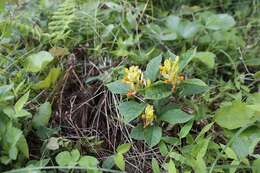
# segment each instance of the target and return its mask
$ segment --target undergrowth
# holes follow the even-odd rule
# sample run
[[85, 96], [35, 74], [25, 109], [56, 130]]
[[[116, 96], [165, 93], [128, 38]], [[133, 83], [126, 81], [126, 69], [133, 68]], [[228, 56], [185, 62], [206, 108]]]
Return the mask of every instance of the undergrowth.
[[260, 84], [259, 12], [260, 3], [256, 0], [201, 0], [197, 1], [187, 0], [110, 0], [61, 0], [53, 1], [43, 0], [35, 1], [25, 0], [7, 1], [0, 1], [0, 172], [88, 172], [92, 173], [103, 172], [151, 172], [188, 173], [247, 172], [260, 173]]

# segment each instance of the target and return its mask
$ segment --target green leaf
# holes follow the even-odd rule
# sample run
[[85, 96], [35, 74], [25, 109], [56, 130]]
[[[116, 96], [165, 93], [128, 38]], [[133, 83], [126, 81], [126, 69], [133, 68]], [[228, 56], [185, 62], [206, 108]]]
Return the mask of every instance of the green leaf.
[[4, 94], [5, 94], [13, 89], [14, 85], [12, 84], [8, 85], [4, 85], [0, 86], [0, 96]]
[[209, 69], [213, 69], [215, 65], [215, 59], [216, 55], [214, 53], [210, 52], [197, 52], [194, 57], [194, 60], [197, 60], [206, 65]]
[[158, 126], [151, 126], [144, 129], [144, 137], [147, 144], [151, 147], [152, 147], [156, 145], [160, 142], [162, 135], [162, 129]]
[[114, 82], [113, 82], [106, 85], [111, 92], [115, 94], [127, 94], [130, 88], [130, 85], [127, 84], [122, 82], [119, 80]]
[[182, 127], [180, 132], [179, 133], [179, 137], [181, 138], [185, 138], [187, 136], [191, 129], [193, 125], [193, 121], [190, 121], [187, 123]]
[[33, 54], [26, 58], [26, 60], [25, 67], [26, 71], [31, 72], [35, 72], [33, 73], [41, 71], [45, 67], [54, 59], [53, 57], [49, 52], [45, 51], [40, 51], [40, 52]]
[[260, 173], [260, 158], [259, 158], [255, 160], [254, 159], [252, 167], [253, 171], [253, 173]]
[[132, 129], [131, 134], [130, 133], [131, 138], [135, 139], [136, 140], [144, 140], [144, 130], [143, 125], [139, 125], [141, 124], [138, 125]]
[[162, 141], [159, 143], [159, 150], [163, 157], [164, 156], [165, 156], [169, 153], [167, 145]]
[[228, 14], [214, 14], [216, 15], [212, 15], [206, 18], [206, 23], [205, 25], [207, 29], [216, 30], [221, 30], [219, 29], [226, 30], [231, 28], [235, 25], [235, 21], [233, 17]]
[[153, 173], [161, 173], [161, 171], [157, 161], [155, 158], [152, 158], [152, 167]]
[[17, 146], [19, 150], [20, 151], [21, 151], [26, 158], [29, 158], [29, 150], [27, 142], [24, 136], [25, 135], [22, 135], [19, 140], [17, 144]]
[[28, 100], [29, 98], [29, 91], [21, 97], [16, 103], [14, 107], [15, 111], [16, 112], [17, 112], [21, 111], [24, 106]]
[[202, 139], [199, 141], [198, 142], [195, 146], [192, 147], [192, 153], [197, 159], [202, 158], [205, 156], [207, 151], [210, 140], [210, 138], [206, 138], [208, 139]]
[[189, 50], [181, 55], [180, 57], [179, 68], [180, 73], [194, 57], [196, 53], [196, 49], [192, 49], [194, 50]]
[[32, 123], [33, 127], [37, 129], [38, 128], [43, 126], [47, 126], [52, 113], [51, 104], [48, 102], [46, 102], [40, 106], [39, 109], [38, 113], [33, 117]]
[[199, 25], [194, 22], [186, 21], [187, 20], [183, 21], [179, 24], [178, 29], [178, 33], [182, 38], [187, 39], [194, 37], [197, 32], [199, 31]]
[[255, 72], [254, 77], [254, 79], [259, 80], [260, 80], [260, 71], [256, 71], [258, 72]]
[[195, 140], [196, 142], [200, 142], [198, 141], [202, 140], [203, 137], [205, 133], [209, 131], [214, 123], [213, 121], [212, 123], [208, 124], [202, 128], [202, 129], [198, 135], [197, 136]]
[[23, 109], [18, 112], [15, 112], [14, 108], [10, 106], [7, 106], [7, 107], [3, 109], [3, 111], [7, 116], [8, 114], [8, 117], [12, 119], [16, 119], [21, 117], [25, 117], [31, 115], [28, 111], [24, 110]]
[[123, 117], [125, 123], [128, 123], [136, 118], [144, 111], [145, 106], [146, 105], [142, 103], [138, 103], [134, 101], [129, 101], [121, 103], [120, 103], [118, 107], [120, 113]]
[[59, 68], [52, 68], [49, 73], [47, 77], [43, 80], [37, 83], [32, 87], [37, 90], [42, 89], [50, 88], [51, 86], [55, 84], [61, 72], [61, 69]]
[[245, 126], [253, 121], [251, 118], [253, 117], [254, 113], [254, 111], [250, 109], [248, 109], [246, 103], [244, 103], [239, 101], [235, 101], [230, 105], [222, 107], [216, 112], [215, 116], [215, 120], [217, 124], [224, 128], [230, 129], [234, 129]]
[[116, 165], [120, 170], [124, 171], [125, 169], [125, 161], [123, 155], [121, 153], [117, 153], [114, 157], [114, 161]]
[[167, 17], [166, 20], [166, 25], [167, 27], [172, 29], [173, 31], [177, 32], [178, 31], [178, 27], [180, 23], [180, 18], [177, 16], [171, 15]]
[[165, 121], [169, 123], [174, 125], [175, 124], [179, 124], [187, 122], [193, 118], [194, 117], [186, 113], [179, 109], [171, 109], [162, 114], [159, 118], [159, 120]]
[[115, 163], [114, 162], [114, 156], [110, 156], [108, 157], [104, 160], [102, 164], [102, 168], [108, 169], [112, 169]]
[[64, 151], [60, 153], [55, 157], [55, 159], [56, 161], [59, 166], [66, 166], [71, 165], [69, 166], [74, 166], [77, 164], [71, 161], [71, 156], [69, 151]]
[[162, 55], [160, 55], [156, 57], [149, 61], [148, 65], [147, 63], [146, 71], [144, 73], [146, 78], [151, 80], [152, 82], [155, 81], [159, 72], [160, 65], [162, 60]]
[[182, 38], [187, 39], [192, 38], [199, 30], [200, 29], [198, 24], [194, 22], [191, 22], [187, 20], [182, 20], [177, 16], [171, 15], [166, 18], [166, 24], [167, 28], [173, 32], [173, 33], [177, 32], [179, 37], [180, 35]]
[[258, 127], [254, 126], [251, 127], [247, 129], [238, 136], [233, 142], [231, 146], [231, 147], [237, 155], [240, 160], [244, 159], [245, 158], [249, 155], [254, 153], [255, 149], [255, 148], [260, 140], [260, 130]]
[[10, 150], [9, 148], [9, 152], [8, 155], [9, 153], [9, 158], [13, 160], [16, 160], [17, 159], [18, 151], [17, 147], [15, 146], [11, 146]]
[[116, 150], [117, 152], [118, 153], [123, 154], [129, 151], [132, 145], [133, 144], [122, 144], [118, 146]]
[[199, 79], [186, 79], [188, 80], [183, 81], [181, 85], [180, 86], [182, 89], [182, 94], [186, 96], [196, 94], [202, 93], [208, 91], [209, 89], [208, 85], [204, 83], [204, 82]]
[[167, 85], [162, 83], [157, 82], [159, 83], [156, 83], [149, 87], [145, 88], [144, 93], [144, 97], [147, 99], [155, 100], [159, 100], [167, 97], [171, 95], [172, 93], [172, 89], [171, 85]]
[[55, 158], [55, 159], [59, 166], [75, 166], [77, 163], [80, 157], [80, 154], [78, 150], [76, 149], [72, 150], [71, 152], [65, 151], [62, 152], [58, 154]]
[[196, 173], [207, 173], [207, 167], [205, 161], [204, 162], [203, 158], [198, 158], [195, 162], [193, 168], [195, 172]]
[[9, 156], [12, 160], [16, 160], [17, 158], [18, 151], [17, 146], [18, 142], [23, 135], [23, 132], [19, 129], [15, 127], [12, 126], [12, 124], [8, 124], [7, 128], [6, 129], [6, 133], [4, 137], [5, 139], [6, 144], [9, 146], [7, 149]]
[[171, 158], [167, 165], [168, 173], [177, 173], [177, 172], [174, 162], [172, 160]]
[[70, 152], [72, 161], [77, 162], [78, 161], [80, 157], [80, 153], [78, 149], [75, 149]]
[[91, 156], [82, 156], [78, 162], [79, 166], [81, 167], [88, 168], [92, 168], [92, 169], [89, 169], [88, 172], [92, 171], [93, 172], [93, 168], [98, 168], [97, 167], [99, 162], [95, 157]]

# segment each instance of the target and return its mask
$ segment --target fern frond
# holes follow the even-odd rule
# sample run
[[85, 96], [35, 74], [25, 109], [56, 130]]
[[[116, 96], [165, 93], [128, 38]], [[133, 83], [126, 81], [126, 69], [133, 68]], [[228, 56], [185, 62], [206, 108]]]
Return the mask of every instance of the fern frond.
[[57, 11], [53, 13], [53, 15], [51, 19], [51, 21], [48, 26], [49, 32], [51, 34], [51, 38], [55, 43], [59, 41], [65, 41], [73, 31], [71, 25], [73, 23], [76, 21], [76, 4], [75, 0], [67, 0], [62, 4], [61, 4]]

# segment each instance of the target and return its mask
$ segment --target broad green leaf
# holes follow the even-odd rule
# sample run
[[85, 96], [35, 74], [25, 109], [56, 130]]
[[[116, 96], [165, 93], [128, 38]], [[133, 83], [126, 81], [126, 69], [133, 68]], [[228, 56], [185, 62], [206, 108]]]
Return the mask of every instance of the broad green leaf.
[[9, 149], [8, 153], [10, 158], [13, 160], [16, 160], [17, 158], [18, 151], [17, 146], [18, 142], [23, 135], [23, 132], [19, 129], [15, 127], [13, 127], [10, 123], [6, 129], [5, 140], [5, 141], [9, 147], [6, 149]]
[[17, 112], [21, 111], [24, 106], [28, 100], [29, 98], [29, 91], [21, 97], [16, 103], [14, 107], [15, 111], [16, 112]]
[[248, 109], [246, 103], [244, 103], [239, 101], [235, 101], [230, 105], [222, 107], [216, 112], [215, 116], [215, 120], [217, 124], [224, 128], [231, 129], [229, 130], [234, 129], [245, 126], [253, 121], [251, 118], [253, 117], [254, 113], [254, 111], [250, 109]]
[[177, 38], [177, 33], [175, 33], [175, 32], [168, 29], [162, 29], [162, 31], [163, 32], [157, 33], [157, 39], [158, 39], [162, 41], [167, 41], [176, 40]]
[[213, 69], [215, 65], [215, 59], [216, 55], [214, 53], [210, 52], [197, 52], [194, 57], [194, 60], [197, 60], [206, 65], [209, 69]]
[[178, 33], [182, 38], [187, 39], [192, 38], [199, 30], [199, 25], [194, 22], [186, 21], [187, 20], [183, 21], [179, 24], [178, 29]]
[[57, 80], [60, 74], [61, 70], [60, 68], [52, 68], [49, 73], [47, 77], [43, 80], [37, 83], [32, 87], [37, 90], [40, 89], [44, 89], [49, 88], [56, 83]]
[[250, 154], [254, 153], [255, 149], [255, 148], [260, 140], [260, 131], [259, 127], [255, 126], [252, 126], [240, 134], [234, 141], [231, 146], [231, 147], [235, 152], [240, 160], [244, 159], [246, 157]]
[[87, 170], [89, 169], [86, 170], [89, 172], [95, 172], [95, 169], [93, 171], [93, 168], [98, 168], [97, 167], [99, 162], [95, 157], [91, 156], [82, 156], [78, 162], [79, 166], [81, 167], [88, 168], [92, 168], [92, 169]]
[[32, 123], [33, 127], [37, 129], [38, 128], [39, 128], [43, 126], [47, 126], [52, 113], [51, 104], [48, 102], [46, 102], [40, 106], [39, 109], [38, 113], [33, 117]]
[[78, 149], [75, 149], [70, 152], [71, 156], [71, 160], [75, 162], [77, 162], [78, 161], [80, 157], [80, 153]]
[[78, 150], [76, 149], [72, 150], [71, 152], [67, 151], [64, 151], [58, 154], [55, 158], [55, 159], [59, 166], [75, 166], [77, 163], [80, 157], [80, 154]]
[[231, 28], [235, 25], [235, 21], [233, 17], [228, 14], [214, 14], [216, 15], [212, 15], [206, 18], [206, 23], [205, 25], [207, 29], [215, 30], [219, 30], [221, 29], [226, 30]]
[[178, 27], [180, 23], [180, 18], [177, 16], [171, 15], [167, 17], [166, 20], [166, 26], [176, 32], [178, 31]]
[[193, 118], [194, 117], [186, 113], [179, 109], [171, 109], [167, 111], [162, 114], [159, 118], [159, 120], [165, 121], [169, 123], [174, 125], [175, 124], [179, 124], [187, 122]]
[[186, 96], [196, 94], [202, 93], [208, 91], [209, 89], [208, 85], [204, 83], [204, 82], [199, 79], [186, 79], [188, 80], [183, 81], [181, 85], [180, 86], [182, 89], [182, 94]]
[[122, 144], [118, 146], [116, 150], [117, 152], [118, 153], [123, 154], [129, 151], [132, 145], [133, 144]]
[[115, 163], [114, 162], [114, 156], [110, 156], [108, 157], [104, 160], [102, 164], [102, 168], [108, 169], [112, 169]]
[[186, 52], [182, 54], [181, 54], [179, 62], [179, 71], [181, 72], [194, 57], [196, 53], [196, 49], [192, 50], [189, 50]]
[[144, 93], [144, 97], [147, 99], [155, 100], [159, 100], [167, 97], [171, 95], [172, 93], [172, 87], [171, 85], [167, 85], [162, 83], [156, 83], [152, 85], [152, 86], [145, 88]]
[[120, 103], [118, 107], [120, 113], [123, 117], [125, 123], [129, 123], [131, 121], [135, 119], [144, 111], [145, 106], [146, 105], [142, 103], [138, 103], [134, 101], [128, 101], [126, 102]]
[[151, 126], [144, 129], [144, 137], [147, 144], [151, 147], [152, 147], [156, 145], [160, 142], [162, 135], [162, 129], [158, 126]]
[[179, 133], [179, 137], [181, 138], [185, 138], [187, 136], [191, 129], [193, 125], [193, 121], [190, 121], [187, 123], [182, 127], [180, 132]]
[[120, 170], [124, 171], [125, 169], [125, 161], [123, 155], [121, 153], [117, 153], [114, 157], [114, 161], [116, 165]]
[[26, 71], [31, 72], [38, 72], [42, 70], [54, 59], [52, 55], [48, 52], [44, 51], [40, 51], [40, 52], [33, 54], [26, 58], [26, 60], [25, 67]]
[[168, 173], [177, 173], [177, 172], [174, 162], [172, 160], [171, 158], [167, 165]]
[[182, 20], [178, 17], [173, 15], [166, 17], [166, 24], [167, 28], [173, 32], [173, 33], [177, 32], [179, 36], [180, 36], [185, 39], [188, 39], [193, 37], [199, 30], [200, 29], [198, 24], [194, 22], [191, 22], [187, 20]]
[[130, 133], [131, 138], [135, 139], [136, 140], [144, 140], [144, 130], [143, 125], [139, 125], [141, 124], [138, 125], [132, 129], [131, 134]]
[[20, 151], [21, 151], [26, 158], [29, 158], [29, 150], [27, 142], [25, 137], [23, 136], [25, 135], [22, 135], [19, 140], [17, 144], [17, 146], [19, 150]]
[[162, 60], [162, 55], [160, 55], [156, 57], [149, 61], [149, 63], [147, 65], [145, 73], [144, 73], [146, 78], [151, 80], [152, 82], [155, 81], [159, 72], [160, 65]]
[[118, 81], [113, 82], [106, 85], [111, 92], [115, 94], [127, 94], [130, 88], [130, 85], [127, 84], [122, 82], [123, 81], [118, 80]]
[[152, 167], [153, 173], [161, 173], [161, 171], [157, 161], [155, 158], [152, 158]]
[[60, 153], [55, 157], [55, 159], [56, 161], [59, 166], [74, 166], [77, 164], [75, 163], [72, 161], [71, 160], [71, 156], [69, 151], [64, 151]]

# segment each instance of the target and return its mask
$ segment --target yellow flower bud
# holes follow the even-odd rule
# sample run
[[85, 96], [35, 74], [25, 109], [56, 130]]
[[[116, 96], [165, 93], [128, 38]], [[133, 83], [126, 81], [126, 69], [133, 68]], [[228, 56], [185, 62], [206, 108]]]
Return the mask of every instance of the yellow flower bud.
[[142, 117], [141, 117], [144, 123], [144, 128], [152, 124], [156, 117], [155, 113], [154, 115], [154, 110], [153, 106], [148, 104], [145, 109], [145, 111], [143, 115], [142, 113]]

